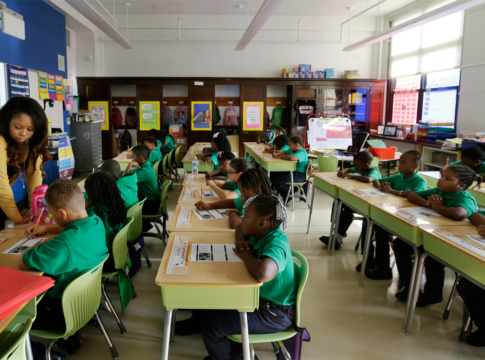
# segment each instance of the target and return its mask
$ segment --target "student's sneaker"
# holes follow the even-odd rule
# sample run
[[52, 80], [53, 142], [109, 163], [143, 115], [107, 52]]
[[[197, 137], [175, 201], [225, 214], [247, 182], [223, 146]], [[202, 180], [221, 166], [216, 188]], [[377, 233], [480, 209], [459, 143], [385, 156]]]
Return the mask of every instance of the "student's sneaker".
[[424, 307], [426, 306], [435, 304], [440, 303], [443, 301], [443, 297], [441, 296], [433, 297], [424, 295], [420, 293], [420, 295], [416, 304], [417, 307]]
[[479, 329], [467, 336], [466, 341], [469, 344], [476, 347], [485, 347], [485, 330]]
[[[321, 242], [327, 246], [329, 245], [329, 240], [330, 240], [328, 236], [321, 236], [319, 239]], [[341, 249], [341, 244], [337, 241], [336, 240], [335, 246], [336, 247], [334, 247], [336, 251]]]
[[175, 335], [184, 336], [192, 335], [193, 334], [197, 334], [201, 332], [200, 325], [200, 321], [201, 321], [200, 317], [196, 316], [192, 316], [191, 318], [181, 321], [177, 321], [175, 324], [175, 330], [174, 328]]
[[392, 269], [388, 268], [389, 269], [380, 269], [376, 267], [377, 268], [365, 270], [365, 273], [366, 277], [373, 280], [390, 280], [393, 278]]
[[[408, 286], [403, 286], [400, 291], [398, 291], [395, 295], [396, 298], [402, 301], [407, 301], [408, 295]], [[420, 291], [420, 297], [422, 294], [421, 289]]]
[[[374, 259], [368, 259], [367, 262], [366, 267], [366, 271], [373, 269], [376, 267]], [[358, 264], [355, 269], [356, 269], [357, 272], [361, 272], [362, 264], [362, 262]]]

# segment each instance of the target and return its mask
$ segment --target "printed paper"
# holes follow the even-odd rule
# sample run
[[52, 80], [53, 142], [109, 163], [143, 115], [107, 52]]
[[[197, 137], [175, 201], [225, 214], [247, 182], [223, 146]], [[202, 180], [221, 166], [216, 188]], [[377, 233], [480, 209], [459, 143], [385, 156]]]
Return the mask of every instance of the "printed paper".
[[166, 274], [188, 274], [187, 257], [188, 251], [190, 247], [190, 242], [191, 236], [186, 236], [182, 237], [183, 239], [179, 236], [175, 236], [172, 248], [167, 267]]
[[235, 244], [192, 244], [191, 254], [190, 257], [190, 261], [203, 262], [240, 262], [242, 261], [233, 250], [235, 248]]
[[191, 184], [196, 182], [196, 175], [188, 174], [185, 180], [185, 184]]
[[5, 241], [16, 236], [16, 234], [12, 233], [0, 233], [0, 244]]
[[191, 228], [191, 220], [192, 210], [183, 206], [182, 206], [177, 220], [176, 227], [179, 228]]
[[426, 219], [430, 217], [437, 217], [441, 216], [440, 214], [433, 209], [428, 208], [419, 206], [415, 206], [417, 207], [406, 207], [401, 210], [405, 212], [418, 217]]
[[3, 254], [9, 254], [18, 255], [22, 254], [33, 247], [45, 240], [47, 240], [47, 238], [37, 238], [31, 239], [28, 237], [26, 237], [13, 246], [3, 252]]
[[[481, 246], [478, 245], [472, 242], [470, 242], [461, 237], [449, 233], [445, 233], [437, 231], [440, 235], [446, 238], [456, 244], [463, 247], [480, 256], [485, 257], [485, 239], [478, 235], [465, 235], [465, 237], [471, 240], [478, 242]], [[475, 237], [482, 238], [477, 241]]]
[[389, 194], [383, 191], [376, 189], [359, 189], [359, 191], [368, 195], [373, 196], [382, 196], [389, 195]]
[[196, 215], [199, 220], [210, 220], [217, 219], [228, 218], [228, 216], [222, 214], [225, 212], [231, 209], [213, 209], [211, 210], [193, 210], [194, 214]]

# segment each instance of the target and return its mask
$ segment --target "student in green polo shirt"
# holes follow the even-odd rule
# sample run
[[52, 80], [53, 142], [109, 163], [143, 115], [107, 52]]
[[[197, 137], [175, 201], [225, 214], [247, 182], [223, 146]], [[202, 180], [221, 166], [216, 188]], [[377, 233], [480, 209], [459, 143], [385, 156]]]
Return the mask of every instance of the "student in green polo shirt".
[[210, 155], [207, 153], [201, 153], [197, 154], [197, 158], [202, 162], [213, 163], [214, 165], [214, 170], [220, 169], [218, 161], [220, 152], [231, 152], [231, 146], [227, 138], [227, 134], [223, 132], [218, 132], [213, 135], [213, 139], [211, 145], [211, 151]]
[[[148, 160], [149, 156], [149, 148], [145, 145], [139, 145], [132, 148], [133, 160], [125, 170], [125, 174], [132, 172], [137, 175], [138, 187], [138, 199], [140, 201], [146, 198], [143, 208], [143, 214], [148, 215], [153, 215], [158, 213], [160, 206], [160, 195], [158, 187], [158, 183], [156, 175], [152, 165]], [[144, 220], [143, 231], [146, 232], [152, 228], [151, 222]]]
[[[274, 138], [272, 140], [268, 141], [268, 146], [264, 149], [267, 150], [273, 150], [274, 146], [274, 142], [279, 136], [284, 135], [286, 136], [286, 132], [284, 128], [278, 126], [274, 126], [275, 134]], [[278, 147], [277, 149], [279, 150]]]
[[[121, 176], [122, 174], [119, 163], [114, 160], [105, 160], [101, 167], [99, 171], [105, 172], [112, 176], [114, 180], [115, 180], [126, 208], [128, 210], [139, 202], [138, 197], [138, 192], [137, 175], [132, 172]], [[88, 201], [88, 198], [85, 199]]]
[[148, 138], [147, 138], [143, 140], [143, 144], [147, 146], [148, 147], [150, 151], [149, 160], [152, 165], [154, 165], [163, 158], [160, 151], [157, 151], [157, 147], [158, 143], [156, 139]]
[[[252, 167], [250, 162], [244, 158], [239, 158], [230, 160], [228, 170], [228, 181], [220, 180], [208, 180], [206, 184], [212, 188], [222, 200], [227, 199], [235, 199], [242, 195], [238, 187], [238, 180], [242, 173], [248, 169]], [[229, 193], [224, 190], [232, 190]]]
[[[344, 178], [347, 178], [366, 183], [371, 183], [375, 180], [381, 179], [382, 177], [380, 170], [372, 167], [373, 155], [367, 151], [361, 151], [355, 155], [353, 159], [354, 163], [354, 167], [345, 169], [343, 171], [339, 170], [337, 176]], [[343, 205], [341, 209], [338, 232], [337, 233], [337, 240], [335, 244], [334, 250], [340, 250], [343, 240], [347, 235], [347, 231], [352, 223], [354, 212], [350, 207]], [[325, 236], [321, 236], [319, 239], [322, 243], [328, 246], [329, 241], [329, 237]], [[366, 233], [367, 222], [364, 218], [362, 225], [362, 234]]]
[[229, 169], [230, 163], [234, 158], [235, 160], [235, 155], [231, 152], [221, 152], [219, 155], [218, 162], [220, 167], [221, 168], [210, 173], [206, 173], [205, 176], [206, 179], [210, 179], [215, 177], [222, 178], [227, 178], [228, 176]]
[[[49, 330], [66, 328], [62, 308], [62, 293], [71, 282], [105, 260], [108, 250], [105, 240], [105, 231], [102, 220], [96, 215], [88, 216], [85, 207], [85, 201], [81, 190], [74, 180], [60, 179], [50, 185], [45, 195], [48, 210], [52, 215], [55, 225], [38, 226], [34, 232], [34, 225], [29, 226], [26, 231], [26, 235], [33, 238], [50, 233], [58, 233], [56, 237], [24, 253], [19, 259], [19, 267], [23, 270], [34, 270], [44, 272], [55, 280], [55, 285], [47, 293], [37, 305], [37, 313], [32, 328]], [[33, 342], [33, 347], [38, 348], [43, 346]], [[80, 346], [79, 337], [75, 335], [79, 346]]]
[[477, 144], [476, 146], [467, 148], [462, 151], [462, 160], [449, 165], [462, 165], [470, 168], [473, 170], [485, 180], [485, 145]]
[[267, 148], [263, 151], [266, 153], [272, 153], [279, 150], [284, 151], [285, 154], [290, 149], [288, 143], [289, 145], [289, 140], [285, 133], [275, 138], [273, 144], [274, 146], [270, 148]]
[[[473, 170], [464, 166], [451, 166], [445, 168], [440, 179], [438, 180], [436, 188], [409, 194], [408, 200], [417, 205], [431, 208], [441, 215], [448, 218], [452, 221], [462, 221], [468, 218], [478, 210], [476, 200], [466, 191], [473, 183], [477, 177]], [[429, 257], [425, 261], [426, 276], [427, 280], [425, 285], [424, 292], [420, 293], [416, 306], [421, 307], [441, 302], [444, 282], [444, 265]], [[409, 256], [413, 251], [410, 245], [401, 240], [397, 239], [394, 242], [394, 253], [400, 277], [400, 281], [403, 287], [396, 295], [399, 300], [406, 301], [409, 289], [408, 285], [411, 279], [412, 265], [412, 258]], [[482, 177], [478, 177], [480, 183]]]
[[114, 258], [112, 252], [112, 245], [115, 237], [125, 224], [127, 219], [127, 210], [121, 197], [120, 192], [115, 182], [111, 176], [104, 172], [98, 172], [90, 175], [85, 182], [85, 189], [89, 199], [87, 206], [87, 211], [88, 215], [98, 215], [103, 221], [105, 229], [105, 236], [106, 242], [110, 255], [104, 266], [104, 270], [109, 271], [115, 271]]

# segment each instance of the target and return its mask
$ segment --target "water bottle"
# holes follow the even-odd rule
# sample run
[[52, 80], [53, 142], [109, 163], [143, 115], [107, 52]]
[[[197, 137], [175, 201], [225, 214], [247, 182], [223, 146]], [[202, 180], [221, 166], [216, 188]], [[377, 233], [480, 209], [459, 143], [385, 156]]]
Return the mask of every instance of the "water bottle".
[[195, 158], [192, 162], [192, 174], [193, 176], [197, 176], [199, 171], [199, 163], [198, 159]]

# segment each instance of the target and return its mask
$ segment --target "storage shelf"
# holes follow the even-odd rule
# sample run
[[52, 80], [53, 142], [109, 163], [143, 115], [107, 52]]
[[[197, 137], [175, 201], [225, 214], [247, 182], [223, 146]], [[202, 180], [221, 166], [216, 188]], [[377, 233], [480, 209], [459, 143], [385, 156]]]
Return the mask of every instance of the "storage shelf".
[[[435, 152], [438, 151], [438, 152], [442, 152], [454, 155], [456, 156], [457, 155], [457, 151], [449, 150], [439, 149], [433, 148], [429, 148]], [[422, 146], [426, 147], [425, 145]], [[460, 148], [459, 150], [461, 150]]]
[[431, 166], [439, 168], [444, 168], [444, 165], [437, 164], [433, 163], [425, 163], [427, 162], [423, 163], [423, 165]]

